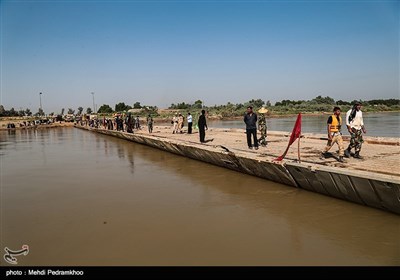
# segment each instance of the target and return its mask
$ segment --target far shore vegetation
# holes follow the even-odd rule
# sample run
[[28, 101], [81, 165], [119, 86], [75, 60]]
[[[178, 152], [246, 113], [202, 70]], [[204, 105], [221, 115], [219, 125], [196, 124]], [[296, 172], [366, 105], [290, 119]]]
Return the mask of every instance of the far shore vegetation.
[[[269, 111], [267, 115], [274, 116], [283, 116], [301, 113], [306, 114], [318, 114], [331, 113], [334, 106], [340, 106], [343, 112], [349, 110], [355, 101], [360, 101], [363, 106], [362, 108], [363, 112], [381, 112], [400, 111], [400, 99], [389, 99], [355, 100], [351, 101], [335, 100], [328, 96], [326, 97], [318, 96], [310, 100], [283, 100], [273, 104], [269, 101], [264, 101], [261, 99], [253, 99], [243, 103], [233, 103], [229, 102], [224, 105], [205, 106], [201, 100], [190, 103], [183, 102], [170, 105], [168, 109], [160, 109], [155, 106], [141, 105], [141, 102], [136, 102], [130, 106], [121, 101], [113, 107], [107, 104], [104, 104], [98, 108], [97, 113], [102, 116], [110, 116], [116, 113], [126, 113], [129, 111], [135, 115], [144, 116], [150, 114], [154, 117], [162, 119], [166, 119], [171, 117], [178, 112], [186, 114], [187, 112], [198, 113], [201, 109], [205, 109], [208, 113], [208, 117], [216, 119], [230, 119], [243, 116], [248, 106], [252, 106], [255, 111], [265, 106]], [[63, 118], [67, 115], [80, 116], [93, 114], [92, 108], [88, 108], [78, 107], [76, 110], [72, 108], [62, 108], [60, 112], [52, 112], [46, 113], [40, 109], [34, 113], [29, 108], [17, 110], [13, 108], [7, 109], [0, 105], [0, 117], [39, 117], [43, 116]]]

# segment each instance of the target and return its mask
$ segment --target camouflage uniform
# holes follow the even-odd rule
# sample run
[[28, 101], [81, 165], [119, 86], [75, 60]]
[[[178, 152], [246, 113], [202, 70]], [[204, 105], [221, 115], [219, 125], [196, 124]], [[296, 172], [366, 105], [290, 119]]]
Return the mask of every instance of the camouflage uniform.
[[149, 133], [152, 133], [153, 129], [153, 119], [150, 115], [147, 117], [147, 121], [148, 129]]
[[358, 130], [354, 128], [351, 128], [352, 133], [351, 134], [350, 144], [349, 145], [348, 150], [355, 148], [355, 152], [358, 153], [360, 152], [362, 145], [363, 141], [364, 142], [362, 134], [362, 129]]
[[353, 108], [349, 110], [346, 114], [346, 124], [350, 133], [351, 137], [349, 146], [345, 151], [345, 156], [350, 158], [351, 154], [351, 148], [355, 148], [354, 158], [361, 159], [360, 152], [362, 146], [363, 140], [363, 134], [365, 131], [361, 108], [361, 104], [357, 102], [354, 104]]
[[267, 144], [266, 138], [267, 136], [267, 126], [265, 116], [264, 114], [260, 114], [259, 116], [258, 127], [260, 131], [261, 135], [260, 139], [257, 141], [261, 144], [259, 145], [266, 146]]

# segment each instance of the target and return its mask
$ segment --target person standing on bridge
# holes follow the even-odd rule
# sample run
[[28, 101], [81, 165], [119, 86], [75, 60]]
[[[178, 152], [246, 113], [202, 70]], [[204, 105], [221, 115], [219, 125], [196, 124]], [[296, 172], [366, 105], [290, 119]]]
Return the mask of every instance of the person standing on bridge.
[[176, 112], [172, 119], [171, 124], [173, 124], [173, 134], [177, 133], [178, 129], [178, 116]]
[[321, 159], [322, 159], [326, 158], [327, 154], [327, 153], [332, 147], [336, 142], [339, 148], [339, 157], [338, 161], [343, 163], [344, 149], [342, 135], [341, 131], [342, 119], [340, 115], [342, 110], [338, 107], [334, 107], [333, 112], [334, 114], [328, 118], [327, 124], [328, 136], [328, 141], [323, 153], [322, 152]]
[[205, 130], [209, 130], [208, 129], [206, 121], [205, 110], [202, 110], [198, 121], [198, 125], [200, 137], [200, 141], [201, 143], [205, 143]]
[[147, 124], [149, 133], [152, 133], [153, 129], [153, 121], [154, 123], [153, 119], [150, 114], [149, 114], [147, 118]]
[[260, 114], [260, 117], [258, 121], [258, 128], [261, 134], [260, 140], [259, 138], [258, 140], [259, 144], [264, 147], [267, 145], [266, 136], [267, 138], [267, 125], [266, 121], [265, 114], [268, 113], [268, 109], [267, 109], [263, 107], [257, 112]]
[[135, 127], [137, 130], [141, 130], [140, 121], [140, 120], [138, 115], [135, 120]]
[[178, 132], [182, 134], [183, 133], [183, 129], [182, 131], [184, 124], [184, 118], [182, 114], [180, 113], [179, 112], [178, 119], [178, 123], [177, 134]]
[[133, 128], [134, 120], [132, 114], [129, 112], [126, 118], [126, 129], [128, 133], [133, 133]]
[[192, 132], [192, 123], [193, 125], [192, 117], [190, 113], [189, 112], [187, 117], [188, 127], [188, 132], [186, 133], [191, 134]]
[[244, 121], [246, 125], [247, 142], [249, 150], [250, 149], [254, 148], [253, 147], [251, 138], [253, 137], [254, 146], [256, 150], [258, 150], [257, 131], [257, 116], [258, 115], [253, 112], [253, 107], [248, 105], [246, 114], [244, 116]]
[[348, 131], [351, 136], [350, 143], [348, 147], [345, 151], [345, 155], [348, 159], [351, 154], [351, 148], [355, 148], [354, 158], [358, 159], [362, 159], [362, 156], [360, 156], [360, 153], [363, 141], [363, 137], [362, 134], [367, 132], [364, 125], [360, 102], [356, 102], [353, 107], [353, 108], [348, 111], [346, 115], [346, 123]]

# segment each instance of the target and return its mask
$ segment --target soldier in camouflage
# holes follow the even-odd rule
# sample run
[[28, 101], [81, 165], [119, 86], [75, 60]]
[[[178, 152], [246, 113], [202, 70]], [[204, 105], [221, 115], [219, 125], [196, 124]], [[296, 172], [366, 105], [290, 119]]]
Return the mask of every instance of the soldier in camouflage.
[[267, 136], [267, 127], [265, 115], [268, 111], [269, 110], [263, 107], [259, 110], [258, 109], [259, 117], [258, 124], [258, 128], [261, 134], [261, 136], [258, 141], [260, 145], [265, 147], [267, 144], [266, 138]]

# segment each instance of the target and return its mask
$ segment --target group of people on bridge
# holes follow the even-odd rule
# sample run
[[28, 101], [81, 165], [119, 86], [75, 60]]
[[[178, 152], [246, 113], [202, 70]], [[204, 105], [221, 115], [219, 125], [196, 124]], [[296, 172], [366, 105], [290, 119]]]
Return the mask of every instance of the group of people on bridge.
[[[334, 107], [332, 115], [328, 118], [327, 122], [328, 142], [321, 155], [321, 159], [325, 159], [331, 155], [328, 152], [336, 142], [339, 148], [339, 157], [336, 159], [340, 162], [344, 162], [344, 157], [349, 158], [352, 156], [356, 159], [360, 159], [364, 158], [360, 154], [363, 141], [363, 136], [366, 132], [361, 109], [362, 104], [359, 102], [355, 102], [352, 108], [347, 111], [345, 121], [346, 128], [350, 135], [350, 142], [346, 150], [344, 147], [341, 130], [343, 123], [341, 115], [341, 109], [338, 107]], [[260, 145], [265, 147], [267, 144], [267, 126], [265, 113], [268, 113], [268, 109], [262, 107], [259, 111], [258, 109], [259, 116], [254, 112], [252, 106], [248, 106], [243, 120], [246, 126], [246, 132], [248, 148], [258, 150]], [[201, 143], [205, 143], [205, 130], [208, 129], [205, 116], [205, 112], [203, 109], [198, 121], [198, 125]], [[260, 131], [261, 137], [257, 138], [257, 131]], [[352, 149], [354, 149], [354, 153], [352, 153]]]
[[[350, 134], [350, 142], [346, 150], [344, 147], [341, 130], [343, 125], [343, 121], [341, 115], [341, 109], [338, 107], [334, 107], [332, 115], [328, 118], [327, 122], [328, 142], [321, 155], [322, 160], [332, 155], [329, 151], [335, 143], [338, 145], [339, 151], [337, 160], [344, 163], [344, 157], [348, 158], [352, 156], [357, 159], [362, 159], [360, 153], [363, 141], [363, 136], [366, 132], [363, 119], [360, 102], [356, 102], [350, 110], [346, 114], [345, 123], [347, 130]], [[249, 105], [243, 119], [246, 129], [247, 142], [248, 148], [258, 150], [260, 146], [267, 147], [267, 128], [266, 115], [269, 110], [263, 107], [257, 111], [259, 115], [253, 111], [253, 107]], [[97, 128], [103, 127], [105, 129], [114, 130], [114, 126], [117, 131], [132, 133], [134, 129], [141, 130], [140, 120], [139, 116], [134, 117], [130, 112], [126, 115], [117, 114], [114, 118], [109, 118], [103, 117], [102, 121], [98, 119], [87, 120], [84, 124]], [[208, 129], [206, 117], [206, 111], [202, 110], [197, 123], [197, 127], [201, 144], [212, 140], [205, 141], [205, 133]], [[185, 121], [184, 116], [180, 113], [176, 113], [171, 120], [173, 134], [182, 134]], [[193, 118], [190, 112], [187, 115], [187, 133], [192, 135], [193, 129]], [[153, 132], [153, 126], [154, 120], [150, 114], [146, 117], [146, 122], [149, 134]], [[260, 138], [257, 137], [257, 131], [260, 131]], [[354, 149], [354, 153], [351, 153], [352, 149]]]
[[[325, 159], [329, 155], [328, 152], [336, 142], [339, 148], [339, 155], [338, 162], [344, 162], [343, 157], [349, 158], [352, 156], [357, 159], [362, 159], [360, 153], [363, 141], [363, 135], [366, 133], [366, 129], [364, 125], [363, 117], [361, 109], [362, 104], [360, 102], [356, 102], [351, 109], [347, 111], [345, 120], [346, 128], [350, 135], [350, 142], [346, 150], [344, 147], [341, 130], [343, 122], [341, 115], [341, 109], [338, 107], [334, 107], [333, 114], [329, 117], [327, 122], [328, 140], [327, 144], [321, 156], [321, 159]], [[354, 154], [350, 151], [354, 148]]]

